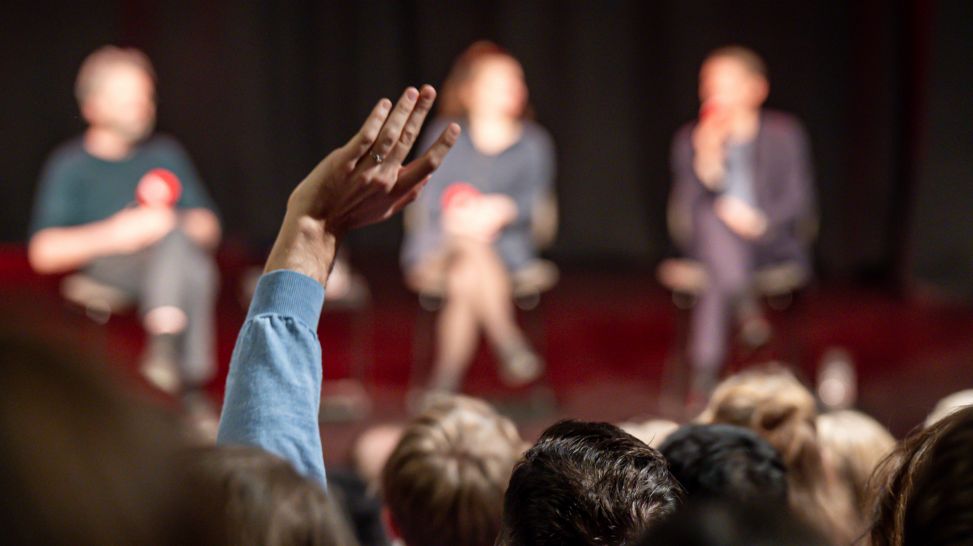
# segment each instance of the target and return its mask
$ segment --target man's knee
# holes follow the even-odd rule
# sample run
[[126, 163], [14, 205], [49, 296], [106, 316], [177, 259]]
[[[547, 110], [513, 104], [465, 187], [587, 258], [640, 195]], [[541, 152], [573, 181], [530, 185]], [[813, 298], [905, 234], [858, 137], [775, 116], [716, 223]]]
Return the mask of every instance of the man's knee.
[[721, 294], [734, 297], [746, 291], [751, 283], [751, 276], [749, 272], [742, 268], [734, 267], [715, 267], [710, 272], [711, 289], [718, 291]]

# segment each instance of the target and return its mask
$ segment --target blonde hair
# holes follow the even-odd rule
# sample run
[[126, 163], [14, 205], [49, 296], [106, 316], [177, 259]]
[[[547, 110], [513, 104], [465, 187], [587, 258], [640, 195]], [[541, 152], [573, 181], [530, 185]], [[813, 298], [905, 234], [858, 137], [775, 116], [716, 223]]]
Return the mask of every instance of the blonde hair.
[[618, 425], [622, 430], [634, 436], [649, 446], [657, 449], [666, 439], [673, 432], [679, 428], [679, 424], [671, 420], [654, 418], [639, 422], [635, 421], [624, 422]]
[[870, 477], [879, 464], [896, 447], [896, 440], [884, 426], [870, 416], [856, 410], [840, 410], [819, 415], [816, 420], [819, 442], [830, 455], [839, 475], [852, 493], [862, 521], [873, 511], [867, 504], [872, 496], [869, 490]]
[[924, 424], [925, 427], [929, 427], [951, 414], [973, 404], [973, 389], [968, 389], [953, 393], [939, 400], [933, 410], [927, 417]]
[[106, 45], [89, 54], [82, 63], [75, 82], [75, 96], [80, 106], [98, 85], [108, 69], [120, 65], [128, 65], [140, 69], [155, 82], [156, 78], [155, 71], [151, 62], [145, 53], [135, 48], [122, 48], [110, 45]]
[[409, 424], [383, 470], [382, 485], [384, 499], [397, 529], [407, 544], [442, 545], [493, 546], [500, 529], [504, 496], [514, 465], [526, 447], [513, 423], [482, 401], [458, 395], [436, 403]]
[[809, 390], [800, 383], [791, 372], [776, 364], [742, 372], [727, 379], [716, 388], [706, 408], [697, 420], [702, 423], [723, 423], [747, 427], [764, 437], [781, 455], [788, 468], [789, 503], [793, 511], [838, 543], [849, 543], [860, 526], [856, 519], [850, 493], [835, 477], [834, 470], [826, 464], [818, 441], [815, 420], [817, 413], [815, 401]]

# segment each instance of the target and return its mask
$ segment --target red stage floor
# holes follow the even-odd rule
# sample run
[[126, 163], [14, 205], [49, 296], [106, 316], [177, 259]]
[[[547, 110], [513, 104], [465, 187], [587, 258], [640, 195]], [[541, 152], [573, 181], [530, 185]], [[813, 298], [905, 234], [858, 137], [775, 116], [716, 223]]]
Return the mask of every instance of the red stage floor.
[[[490, 398], [520, 419], [526, 435], [530, 436], [560, 417], [615, 421], [659, 412], [659, 390], [664, 364], [674, 349], [679, 314], [650, 272], [567, 269], [559, 286], [544, 299], [540, 308], [524, 318], [543, 349], [549, 367], [545, 386], [518, 392], [508, 391], [498, 380], [490, 356], [482, 350], [467, 379], [466, 392]], [[899, 300], [874, 288], [828, 284], [811, 288], [789, 313], [772, 315], [779, 335], [770, 348], [754, 355], [735, 354], [736, 367], [775, 357], [787, 358], [804, 377], [813, 377], [816, 362], [827, 348], [839, 346], [850, 351], [859, 369], [859, 406], [901, 434], [920, 422], [938, 398], [973, 384], [973, 308]], [[328, 461], [332, 463], [343, 460], [351, 439], [368, 423], [404, 420], [404, 400], [413, 360], [417, 321], [422, 319], [415, 297], [404, 289], [393, 263], [365, 267], [374, 297], [370, 314], [356, 317], [342, 312], [325, 313], [319, 332], [324, 348], [326, 381], [349, 376], [356, 360], [364, 365], [363, 378], [374, 404], [367, 420], [323, 426]], [[0, 326], [57, 340], [74, 340], [103, 355], [132, 377], [144, 338], [133, 316], [112, 317], [107, 326], [97, 326], [58, 297], [56, 278], [40, 278], [30, 273], [21, 248], [0, 248]], [[244, 260], [226, 258], [223, 290], [218, 313], [220, 372], [212, 387], [213, 396], [220, 397], [233, 341], [246, 313], [236, 294]]]

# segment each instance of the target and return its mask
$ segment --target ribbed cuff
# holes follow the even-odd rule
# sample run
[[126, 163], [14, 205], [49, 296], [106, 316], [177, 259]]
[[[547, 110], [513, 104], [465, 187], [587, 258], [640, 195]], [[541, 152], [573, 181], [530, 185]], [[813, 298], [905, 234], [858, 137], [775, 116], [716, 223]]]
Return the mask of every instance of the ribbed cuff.
[[287, 270], [278, 270], [262, 275], [258, 282], [248, 313], [248, 320], [260, 315], [269, 314], [292, 316], [302, 322], [313, 330], [317, 329], [324, 301], [325, 293], [323, 286], [317, 281], [303, 274]]

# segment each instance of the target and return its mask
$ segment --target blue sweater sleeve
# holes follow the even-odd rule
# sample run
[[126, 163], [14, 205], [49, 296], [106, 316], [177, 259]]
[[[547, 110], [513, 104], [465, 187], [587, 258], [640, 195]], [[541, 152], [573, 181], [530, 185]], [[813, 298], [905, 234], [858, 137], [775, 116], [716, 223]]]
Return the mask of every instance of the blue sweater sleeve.
[[324, 298], [324, 290], [320, 283], [304, 275], [290, 271], [274, 271], [261, 277], [232, 355], [218, 437], [218, 444], [244, 444], [262, 448], [291, 462], [298, 472], [325, 485], [325, 472], [318, 420], [322, 374], [321, 348], [316, 332]]

